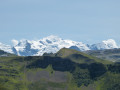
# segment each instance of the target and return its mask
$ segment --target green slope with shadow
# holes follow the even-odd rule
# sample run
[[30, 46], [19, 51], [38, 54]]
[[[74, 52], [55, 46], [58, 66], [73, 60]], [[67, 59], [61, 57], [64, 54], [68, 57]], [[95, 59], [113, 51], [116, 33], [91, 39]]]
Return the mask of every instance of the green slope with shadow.
[[49, 55], [45, 56], [38, 56], [18, 57], [20, 56], [12, 57], [0, 57], [0, 89], [11, 90], [119, 90], [120, 84], [120, 79], [119, 81], [120, 75], [120, 63], [115, 63], [97, 58], [83, 53], [75, 50], [63, 48], [59, 52], [54, 55], [50, 56]]

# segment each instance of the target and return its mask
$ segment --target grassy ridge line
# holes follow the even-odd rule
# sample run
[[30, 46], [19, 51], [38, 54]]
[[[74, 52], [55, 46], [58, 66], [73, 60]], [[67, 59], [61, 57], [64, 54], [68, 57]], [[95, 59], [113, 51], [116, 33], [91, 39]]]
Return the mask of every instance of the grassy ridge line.
[[[58, 56], [59, 57], [72, 59], [74, 61], [78, 63], [86, 63], [88, 62], [84, 62], [85, 59], [84, 58], [85, 56], [86, 59], [94, 60], [95, 62], [99, 62], [105, 64], [110, 64], [114, 63], [111, 61], [100, 59], [96, 57], [88, 55], [88, 54], [82, 52], [72, 49], [62, 48], [64, 49], [62, 49], [55, 54], [55, 56]], [[82, 57], [83, 57], [83, 58], [78, 58], [80, 57], [74, 59], [74, 58], [70, 56], [74, 55], [75, 55], [75, 54], [79, 56], [80, 55]], [[80, 62], [81, 59], [83, 59], [83, 61], [83, 62]], [[78, 60], [75, 60], [76, 59]]]
[[[63, 49], [65, 50], [62, 50], [62, 54], [61, 52], [57, 53], [55, 57], [49, 57], [43, 56], [31, 57], [33, 56], [27, 57], [18, 57], [20, 56], [12, 57], [0, 57], [0, 71], [2, 74], [0, 73], [0, 82], [2, 82], [2, 86], [4, 83], [4, 86], [0, 88], [9, 88], [9, 90], [40, 90], [40, 89], [44, 90], [48, 90], [48, 88], [51, 88], [51, 90], [57, 89], [60, 90], [90, 90], [91, 87], [91, 90], [110, 90], [112, 87], [112, 90], [119, 90], [119, 82], [120, 80], [118, 79], [120, 75], [119, 73], [119, 69], [118, 68], [117, 73], [115, 72], [116, 68], [115, 66], [109, 66], [113, 68], [115, 69], [109, 70], [107, 69], [107, 72], [96, 78], [95, 77], [93, 81], [90, 77], [90, 72], [93, 72], [93, 76], [95, 74], [98, 76], [99, 72], [97, 75], [96, 70], [102, 70], [101, 66], [100, 68], [97, 66], [99, 66], [98, 62], [102, 62], [104, 64], [99, 64], [105, 66], [106, 69], [108, 67], [105, 65], [109, 63], [108, 62], [106, 63], [101, 61], [97, 61], [101, 59], [96, 59], [95, 61], [94, 57], [90, 58], [91, 59], [93, 60], [95, 64], [92, 65], [90, 64], [92, 63], [81, 62], [81, 59], [85, 60], [86, 58], [84, 57], [87, 57], [88, 60], [90, 56], [83, 53], [67, 49]], [[43, 68], [42, 68], [36, 65], [42, 65], [44, 66], [45, 62], [42, 64], [41, 63], [41, 61], [54, 61], [56, 62], [52, 64], [65, 65], [66, 67], [65, 62], [66, 58], [68, 58], [73, 66], [75, 66], [75, 70], [71, 73], [69, 71], [63, 72], [61, 73], [66, 73], [68, 74], [66, 78], [68, 79], [68, 81], [64, 83], [49, 82], [47, 79], [41, 79], [40, 81], [36, 82], [32, 82], [28, 81], [27, 73], [30, 72], [34, 73], [34, 75], [38, 73], [36, 72], [46, 71], [48, 72], [50, 76], [55, 74], [56, 70], [56, 69], [52, 67], [52, 65], [48, 65], [47, 67]], [[85, 63], [89, 65], [86, 65], [91, 67], [89, 68], [85, 67], [85, 68], [78, 67]], [[60, 55], [65, 55], [63, 56], [65, 57], [59, 56], [63, 58], [58, 58], [61, 60], [57, 60], [57, 54]], [[28, 65], [32, 65], [31, 64], [35, 65], [31, 68], [27, 68]], [[76, 58], [76, 56], [72, 54], [76, 54], [81, 57]], [[2, 69], [4, 69], [3, 73], [2, 70]], [[69, 59], [72, 58], [72, 60]], [[111, 82], [114, 81], [114, 83]], [[118, 87], [115, 86], [118, 85]], [[62, 61], [61, 63], [59, 62]], [[57, 66], [56, 68], [58, 68]], [[109, 84], [108, 82], [109, 80]], [[95, 65], [95, 68], [94, 66]], [[119, 68], [119, 65], [118, 66]], [[54, 73], [51, 73], [52, 72]], [[104, 84], [101, 84], [102, 83]]]

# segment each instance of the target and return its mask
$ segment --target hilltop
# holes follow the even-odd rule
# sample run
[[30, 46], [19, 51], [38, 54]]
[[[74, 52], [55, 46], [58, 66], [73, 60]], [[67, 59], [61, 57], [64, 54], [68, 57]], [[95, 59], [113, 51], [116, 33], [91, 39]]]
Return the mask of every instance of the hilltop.
[[14, 57], [0, 57], [0, 73], [1, 71], [0, 78], [0, 88], [2, 88], [2, 90], [17, 90], [15, 89], [22, 90], [119, 90], [120, 86], [119, 84], [120, 82], [119, 77], [120, 79], [120, 65], [119, 63], [115, 63], [97, 58], [83, 53], [72, 49], [68, 49], [64, 48], [60, 50], [60, 51], [53, 55], [41, 56], [32, 56], [22, 57], [18, 56]]

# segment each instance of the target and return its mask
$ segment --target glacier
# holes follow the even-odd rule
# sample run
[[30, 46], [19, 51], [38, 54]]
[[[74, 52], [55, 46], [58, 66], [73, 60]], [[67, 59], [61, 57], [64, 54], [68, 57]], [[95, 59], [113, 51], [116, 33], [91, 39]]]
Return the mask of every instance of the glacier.
[[51, 35], [49, 36], [39, 40], [28, 40], [24, 39], [19, 41], [15, 40], [12, 40], [13, 44], [13, 46], [7, 45], [0, 43], [0, 49], [5, 51], [9, 53], [13, 53], [20, 56], [40, 56], [44, 54], [45, 53], [55, 53], [61, 49], [62, 48], [69, 48], [74, 49], [80, 51], [94, 50], [98, 50], [109, 49], [119, 48], [116, 43], [115, 40], [111, 39], [105, 40], [100, 43], [93, 44], [91, 45], [85, 44], [81, 42], [78, 42], [70, 40], [65, 40], [57, 36]]

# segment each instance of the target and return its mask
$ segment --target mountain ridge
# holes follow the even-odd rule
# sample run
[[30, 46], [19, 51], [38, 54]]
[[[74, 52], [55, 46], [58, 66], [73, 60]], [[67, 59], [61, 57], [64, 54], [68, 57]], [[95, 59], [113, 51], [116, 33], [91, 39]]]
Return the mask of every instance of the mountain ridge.
[[24, 40], [26, 39], [18, 41], [16, 40], [12, 40], [13, 44], [13, 46], [7, 45], [0, 43], [0, 49], [10, 53], [12, 53], [16, 54], [20, 56], [40, 56], [44, 54], [45, 53], [54, 53], [58, 52], [61, 48], [69, 48], [74, 49], [80, 51], [95, 50], [99, 50], [110, 49], [119, 48], [116, 43], [115, 40], [111, 39], [105, 40], [100, 43], [94, 44], [91, 45], [82, 43], [83, 42], [78, 42], [70, 40], [63, 39], [57, 36], [56, 36], [50, 35], [52, 36], [49, 36], [39, 40]]
[[120, 86], [120, 63], [115, 63], [113, 62], [100, 59], [90, 56], [82, 52], [76, 50], [64, 48], [63, 47], [60, 51], [55, 54], [55, 56], [29, 56], [21, 57], [23, 56], [9, 57], [0, 57], [0, 72], [1, 70], [0, 79], [0, 90], [119, 90]]

